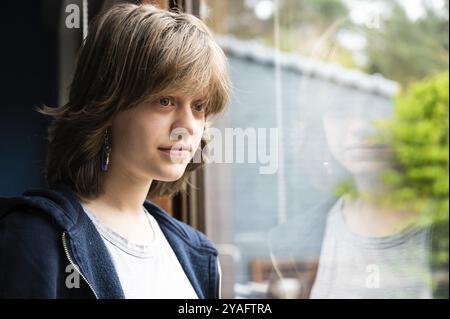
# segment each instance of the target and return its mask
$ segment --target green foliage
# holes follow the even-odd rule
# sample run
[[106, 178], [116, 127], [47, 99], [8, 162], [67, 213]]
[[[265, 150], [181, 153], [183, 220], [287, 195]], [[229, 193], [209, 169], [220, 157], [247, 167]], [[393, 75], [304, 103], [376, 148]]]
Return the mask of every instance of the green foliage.
[[[394, 120], [384, 125], [389, 135], [400, 170], [388, 172], [385, 176], [385, 182], [394, 189], [384, 199], [392, 206], [400, 209], [411, 208], [418, 210], [423, 222], [432, 226], [432, 249], [433, 253], [432, 266], [434, 270], [448, 275], [449, 231], [449, 72], [447, 71], [433, 78], [413, 85], [407, 94], [397, 97]], [[448, 298], [448, 281], [433, 281], [435, 297]]]
[[[350, 17], [352, 8], [362, 5], [369, 5], [370, 1], [355, 2], [349, 7], [344, 0], [279, 0], [279, 38], [281, 50], [299, 53], [304, 56], [340, 64], [350, 68], [359, 68], [370, 74], [379, 73], [385, 77], [401, 83], [404, 88], [427, 77], [435, 75], [449, 66], [449, 33], [448, 0], [445, 1], [445, 10], [439, 9], [423, 2], [425, 15], [419, 19], [412, 21], [398, 0], [380, 0], [388, 13], [378, 15], [379, 27], [371, 26], [365, 23], [354, 23]], [[249, 1], [241, 0], [226, 1], [226, 17], [218, 13], [215, 18], [221, 20], [214, 25], [219, 31], [243, 39], [257, 39], [269, 46], [275, 46], [274, 15], [264, 21], [257, 18]], [[355, 51], [343, 45], [338, 39], [342, 31], [364, 37], [367, 43], [367, 47], [357, 52], [359, 57], [363, 56], [368, 63], [363, 65], [356, 58]], [[217, 10], [223, 11], [223, 0], [207, 0], [208, 5], [222, 4]]]
[[[280, 49], [284, 51], [296, 52], [306, 56], [313, 56], [317, 58], [329, 59], [329, 55], [337, 56], [339, 63], [343, 59], [343, 64], [353, 66], [349, 57], [350, 53], [338, 45], [336, 38], [338, 32], [344, 25], [343, 21], [347, 21], [349, 11], [346, 5], [340, 0], [285, 0], [279, 2]], [[274, 14], [266, 20], [259, 20], [254, 13], [254, 7], [247, 5], [245, 0], [234, 0], [228, 2], [227, 10], [229, 11], [220, 28], [230, 34], [242, 39], [261, 40], [265, 45], [273, 47], [275, 43], [274, 24]], [[207, 3], [214, 4], [215, 1], [211, 0]]]
[[383, 21], [379, 29], [367, 29], [366, 33], [368, 46], [366, 50], [369, 63], [367, 67], [367, 73], [379, 73], [386, 77], [397, 81], [405, 87], [424, 78], [435, 75], [444, 69], [448, 69], [449, 61], [449, 30], [448, 17], [428, 7], [425, 16], [415, 21], [411, 21], [402, 7], [394, 3], [390, 16]]
[[396, 160], [401, 170], [387, 172], [385, 176], [385, 182], [393, 188], [387, 199], [393, 205], [400, 208], [413, 207], [420, 210], [427, 221], [437, 222], [448, 221], [449, 198], [449, 110], [449, 75], [448, 71], [430, 79], [413, 85], [408, 93], [400, 96], [396, 100], [394, 120], [383, 125], [390, 138]]
[[353, 182], [349, 180], [347, 180], [339, 183], [336, 187], [334, 191], [335, 196], [340, 197], [346, 195], [351, 197], [352, 198], [357, 198], [358, 194], [355, 186]]

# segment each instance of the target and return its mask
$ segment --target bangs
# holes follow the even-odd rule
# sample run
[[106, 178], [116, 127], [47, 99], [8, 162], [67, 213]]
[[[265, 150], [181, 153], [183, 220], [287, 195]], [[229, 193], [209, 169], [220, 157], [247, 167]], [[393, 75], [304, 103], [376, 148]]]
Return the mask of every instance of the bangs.
[[135, 61], [144, 60], [143, 72], [138, 72], [141, 78], [136, 80], [137, 83], [145, 83], [146, 90], [140, 97], [152, 97], [177, 93], [185, 94], [194, 98], [204, 101], [206, 105], [206, 116], [219, 114], [225, 109], [229, 101], [230, 92], [227, 65], [227, 59], [221, 48], [217, 45], [209, 31], [191, 16], [179, 15], [176, 19], [172, 19], [156, 36], [153, 32], [146, 32], [145, 56]]

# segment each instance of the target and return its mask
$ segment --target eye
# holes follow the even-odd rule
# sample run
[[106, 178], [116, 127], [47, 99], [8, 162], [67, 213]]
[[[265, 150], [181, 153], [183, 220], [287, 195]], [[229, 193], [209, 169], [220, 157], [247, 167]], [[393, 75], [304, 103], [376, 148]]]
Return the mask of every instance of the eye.
[[198, 112], [204, 112], [206, 107], [204, 103], [197, 103], [193, 105], [193, 109]]
[[164, 107], [166, 107], [172, 104], [172, 101], [170, 97], [161, 97], [159, 100], [159, 104]]

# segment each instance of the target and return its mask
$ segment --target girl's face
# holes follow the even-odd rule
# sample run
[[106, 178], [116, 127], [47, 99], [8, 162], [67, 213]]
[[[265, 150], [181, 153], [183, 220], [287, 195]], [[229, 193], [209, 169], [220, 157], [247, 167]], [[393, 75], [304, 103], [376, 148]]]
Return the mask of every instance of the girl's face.
[[205, 105], [202, 100], [191, 98], [181, 94], [174, 94], [170, 96], [162, 96], [153, 100], [144, 102], [128, 110], [119, 113], [114, 119], [112, 125], [112, 137], [111, 166], [119, 167], [123, 171], [132, 176], [139, 178], [169, 182], [181, 178], [187, 166], [200, 144], [204, 129], [205, 121]]
[[323, 124], [328, 145], [333, 156], [349, 171], [354, 174], [373, 172], [385, 169], [391, 165], [392, 161], [392, 151], [388, 145], [379, 142], [371, 141], [377, 132], [375, 124], [377, 121], [390, 119], [392, 111], [389, 105], [368, 105], [368, 103], [362, 103], [353, 105], [339, 105], [339, 107], [330, 107], [325, 113], [323, 117]]

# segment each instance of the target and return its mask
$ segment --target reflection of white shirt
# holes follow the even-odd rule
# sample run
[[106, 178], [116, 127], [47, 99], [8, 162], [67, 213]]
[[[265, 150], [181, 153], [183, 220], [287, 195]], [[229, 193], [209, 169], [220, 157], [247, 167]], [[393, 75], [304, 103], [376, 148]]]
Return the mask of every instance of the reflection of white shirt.
[[429, 230], [412, 226], [395, 235], [383, 237], [363, 237], [350, 232], [345, 223], [342, 213], [343, 198], [341, 198], [330, 211], [327, 222], [316, 279], [311, 292], [311, 298], [381, 298], [385, 299], [396, 298], [432, 298], [431, 279], [431, 272], [428, 260], [429, 242]]
[[146, 211], [150, 224], [154, 231], [155, 235], [152, 242], [148, 245], [139, 245], [132, 243], [100, 222], [98, 218], [83, 205], [84, 210], [93, 222], [100, 234], [111, 256], [124, 293], [127, 299], [198, 299], [198, 297], [171, 247], [153, 216]]

